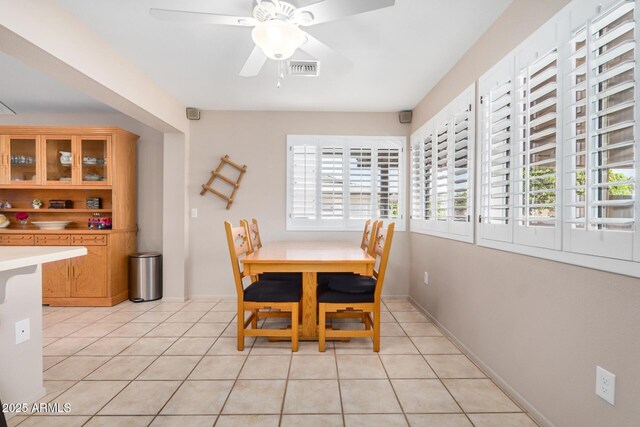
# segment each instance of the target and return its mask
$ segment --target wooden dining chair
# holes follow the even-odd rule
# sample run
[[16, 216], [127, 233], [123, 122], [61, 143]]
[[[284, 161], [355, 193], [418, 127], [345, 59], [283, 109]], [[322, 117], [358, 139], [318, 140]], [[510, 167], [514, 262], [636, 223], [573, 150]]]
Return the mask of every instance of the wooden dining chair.
[[[237, 306], [238, 310], [237, 323], [237, 347], [240, 352], [244, 349], [244, 336], [291, 337], [292, 352], [298, 351], [298, 338], [299, 330], [298, 326], [300, 302], [302, 295], [302, 288], [300, 284], [291, 281], [263, 280], [254, 281], [244, 289], [243, 278], [247, 276], [241, 267], [240, 258], [246, 256], [252, 252], [251, 241], [249, 237], [249, 226], [244, 219], [239, 227], [233, 227], [230, 222], [225, 221], [225, 228], [237, 295]], [[282, 317], [291, 318], [291, 329], [257, 329], [257, 321], [263, 317]], [[249, 318], [245, 319], [245, 311], [251, 311]], [[259, 310], [279, 310], [275, 311], [262, 312]]]
[[[370, 237], [375, 235], [376, 229], [384, 223], [377, 220], [372, 222], [371, 220], [366, 220], [360, 245], [361, 249], [366, 250], [369, 254], [373, 256], [373, 239]], [[327, 285], [332, 278], [340, 276], [351, 276], [354, 274], [352, 273], [343, 272], [339, 273], [332, 272], [328, 273], [318, 273], [317, 278], [318, 285]]]
[[[293, 272], [268, 272], [259, 275], [259, 280], [276, 280], [293, 281], [302, 284], [302, 274]], [[258, 223], [254, 217], [250, 222], [244, 220], [248, 226], [250, 243], [253, 251], [260, 249], [262, 247], [262, 243]]]
[[[324, 352], [327, 338], [362, 337], [371, 337], [373, 341], [373, 350], [378, 353], [380, 349], [380, 312], [381, 296], [393, 235], [395, 223], [390, 223], [387, 228], [378, 226], [374, 235], [373, 252], [377, 262], [372, 277], [356, 275], [350, 276], [336, 276], [326, 285], [318, 286], [319, 336], [319, 351]], [[325, 323], [328, 315], [335, 313], [342, 314], [351, 312], [357, 315], [364, 314], [365, 323], [365, 330], [339, 330], [327, 329]]]
[[365, 223], [360, 248], [366, 250], [369, 254], [373, 254], [373, 241], [372, 236], [375, 236], [378, 227], [384, 223], [377, 220], [372, 222], [371, 220], [367, 220]]

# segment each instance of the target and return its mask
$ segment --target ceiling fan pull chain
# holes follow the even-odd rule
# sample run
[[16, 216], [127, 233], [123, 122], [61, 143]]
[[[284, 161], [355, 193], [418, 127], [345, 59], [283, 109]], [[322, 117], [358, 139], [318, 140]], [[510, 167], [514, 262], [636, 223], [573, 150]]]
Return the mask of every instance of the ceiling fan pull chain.
[[277, 88], [280, 88], [282, 83], [284, 79], [284, 73], [285, 61], [283, 60], [279, 60], [277, 61], [278, 75], [277, 84]]

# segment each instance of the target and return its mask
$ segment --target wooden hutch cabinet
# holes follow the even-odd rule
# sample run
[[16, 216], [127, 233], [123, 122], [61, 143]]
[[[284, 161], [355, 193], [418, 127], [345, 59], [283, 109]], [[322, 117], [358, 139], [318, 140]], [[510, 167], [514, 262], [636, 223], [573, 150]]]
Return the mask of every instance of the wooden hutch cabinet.
[[[128, 298], [128, 255], [136, 251], [136, 143], [138, 136], [115, 127], [22, 127], [0, 126], [0, 210], [11, 222], [8, 228], [0, 229], [0, 246], [42, 245], [47, 246], [85, 246], [89, 250], [87, 256], [43, 264], [43, 304], [66, 306], [112, 306]], [[65, 230], [45, 231], [32, 225], [31, 221], [45, 221], [62, 220], [73, 221]], [[112, 230], [88, 229], [88, 219], [96, 215], [111, 217]], [[50, 208], [50, 200], [71, 201], [67, 208]], [[16, 212], [27, 212], [29, 221], [25, 226], [15, 219]], [[87, 198], [100, 198], [101, 204], [99, 208], [87, 205]], [[44, 204], [38, 210], [32, 206], [33, 199], [38, 199]], [[3, 207], [6, 202], [11, 204], [10, 208]]]

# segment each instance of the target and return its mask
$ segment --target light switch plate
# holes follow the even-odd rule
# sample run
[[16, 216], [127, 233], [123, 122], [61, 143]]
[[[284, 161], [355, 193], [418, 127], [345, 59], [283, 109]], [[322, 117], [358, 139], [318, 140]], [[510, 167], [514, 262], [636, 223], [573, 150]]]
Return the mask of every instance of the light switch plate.
[[428, 285], [429, 283], [429, 274], [428, 272], [424, 272], [424, 285]]
[[191, 217], [193, 218], [197, 218], [198, 216], [198, 212], [197, 208], [192, 208], [191, 211]]
[[28, 341], [30, 338], [30, 327], [29, 318], [16, 322], [15, 326], [16, 344], [19, 344]]

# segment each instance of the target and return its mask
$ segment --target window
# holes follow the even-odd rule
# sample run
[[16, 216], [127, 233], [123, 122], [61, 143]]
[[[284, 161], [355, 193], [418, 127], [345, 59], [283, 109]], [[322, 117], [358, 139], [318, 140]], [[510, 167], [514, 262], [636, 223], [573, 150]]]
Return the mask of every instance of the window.
[[639, 115], [636, 105], [638, 90], [636, 8], [636, 1], [617, 0], [601, 6], [597, 0], [573, 1], [513, 52], [497, 64], [479, 80], [479, 156], [478, 244], [636, 276], [640, 278], [640, 264], [628, 261], [640, 261], [640, 234], [637, 230], [636, 219], [640, 213], [635, 184], [640, 165], [637, 160], [639, 143], [636, 128]]
[[513, 191], [514, 217], [513, 243], [553, 249], [561, 249], [561, 233], [559, 195], [558, 155], [562, 143], [559, 128], [559, 88], [558, 45], [555, 37], [550, 37], [523, 47], [516, 59], [516, 80], [515, 151]]
[[475, 124], [473, 106], [475, 102], [475, 85], [472, 85], [432, 119], [411, 136], [411, 230], [417, 232], [473, 242], [473, 157]]
[[637, 168], [637, 137], [635, 133], [637, 88], [635, 83], [637, 75], [636, 29], [634, 17], [635, 1], [625, 1], [605, 11], [574, 32], [569, 47], [571, 54], [568, 66], [571, 89], [567, 112], [572, 119], [567, 137], [569, 186], [567, 190], [567, 204], [568, 220], [565, 232], [568, 251], [632, 260], [640, 260], [637, 241], [634, 257], [634, 241], [637, 237], [635, 219], [637, 213], [635, 180]]
[[379, 219], [396, 222], [398, 228], [403, 230], [404, 210], [404, 137], [321, 136], [288, 135], [287, 140], [288, 150], [287, 173], [287, 230], [311, 230], [320, 229], [343, 230], [361, 230], [366, 219]]
[[503, 241], [512, 241], [512, 190], [513, 126], [513, 99], [512, 62], [509, 58], [499, 64], [480, 81], [480, 119], [481, 123], [480, 132], [480, 174], [479, 235], [484, 238]]

